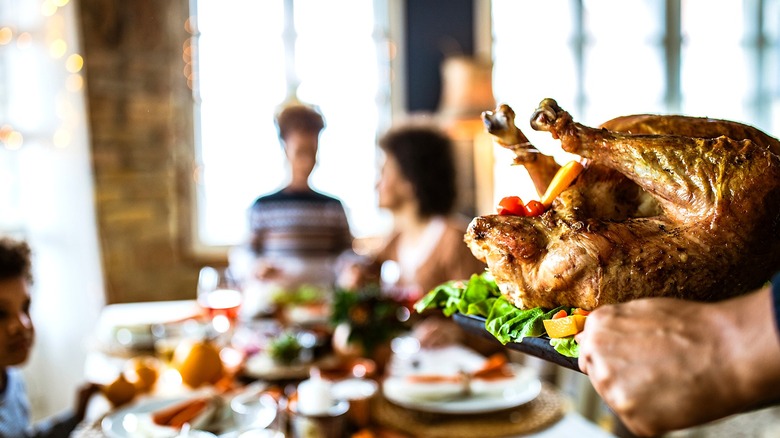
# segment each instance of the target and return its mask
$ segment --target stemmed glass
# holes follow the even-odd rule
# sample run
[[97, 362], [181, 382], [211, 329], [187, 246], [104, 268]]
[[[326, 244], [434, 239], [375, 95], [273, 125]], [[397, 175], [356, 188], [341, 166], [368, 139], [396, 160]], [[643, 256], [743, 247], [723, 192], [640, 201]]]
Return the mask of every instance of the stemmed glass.
[[215, 331], [219, 333], [226, 333], [235, 325], [242, 299], [242, 294], [239, 285], [232, 275], [229, 268], [218, 268], [207, 266], [200, 270], [197, 289], [197, 301], [200, 307], [205, 311], [206, 315], [210, 320]]

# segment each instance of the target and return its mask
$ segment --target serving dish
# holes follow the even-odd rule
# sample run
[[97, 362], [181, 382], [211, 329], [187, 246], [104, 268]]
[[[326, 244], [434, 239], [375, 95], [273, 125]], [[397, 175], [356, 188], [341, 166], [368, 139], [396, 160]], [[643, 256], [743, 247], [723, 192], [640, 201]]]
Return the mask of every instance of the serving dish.
[[[578, 363], [578, 359], [565, 356], [556, 351], [550, 344], [550, 338], [545, 335], [537, 337], [526, 337], [520, 343], [510, 342], [504, 345], [506, 348], [522, 352], [556, 364], [575, 371], [581, 372]], [[500, 343], [492, 334], [485, 329], [485, 318], [480, 316], [455, 313], [452, 317], [455, 322], [465, 330], [470, 333], [475, 334], [498, 343]]]

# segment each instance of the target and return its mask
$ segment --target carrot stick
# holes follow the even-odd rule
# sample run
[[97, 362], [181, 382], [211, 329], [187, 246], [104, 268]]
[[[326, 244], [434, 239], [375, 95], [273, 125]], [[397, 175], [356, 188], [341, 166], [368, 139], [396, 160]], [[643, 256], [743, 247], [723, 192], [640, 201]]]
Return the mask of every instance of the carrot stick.
[[502, 368], [506, 365], [508, 361], [506, 355], [500, 353], [496, 353], [488, 358], [485, 362], [481, 368], [474, 372], [473, 376], [477, 377], [483, 374], [487, 374], [493, 371], [498, 370]]
[[547, 208], [551, 205], [554, 199], [573, 182], [583, 169], [583, 165], [576, 161], [570, 161], [558, 170], [543, 196], [540, 200], [543, 205]]
[[193, 400], [187, 400], [180, 403], [177, 403], [173, 405], [157, 411], [152, 414], [152, 418], [155, 424], [162, 425], [167, 425], [174, 416], [182, 410], [186, 408]]
[[162, 425], [169, 425], [172, 419], [178, 414], [189, 407], [189, 406], [194, 403], [199, 399], [190, 399], [159, 410], [152, 414], [152, 418], [155, 424]]
[[461, 381], [463, 377], [459, 376], [435, 375], [410, 375], [406, 377], [410, 382], [419, 383], [442, 383], [449, 382], [456, 383]]
[[205, 409], [207, 404], [206, 400], [202, 399], [197, 399], [183, 410], [178, 413], [170, 420], [169, 425], [175, 428], [179, 428], [183, 426], [183, 424], [191, 421]]
[[473, 378], [490, 379], [498, 379], [512, 377], [514, 374], [508, 364], [508, 360], [507, 356], [501, 353], [496, 353], [488, 358], [480, 369], [476, 370], [472, 375]]

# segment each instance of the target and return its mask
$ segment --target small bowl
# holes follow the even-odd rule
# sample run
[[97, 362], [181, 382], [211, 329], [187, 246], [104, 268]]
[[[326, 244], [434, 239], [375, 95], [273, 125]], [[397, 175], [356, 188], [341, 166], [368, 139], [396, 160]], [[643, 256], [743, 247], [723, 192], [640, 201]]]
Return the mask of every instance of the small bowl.
[[293, 400], [288, 406], [288, 410], [290, 425], [294, 437], [305, 437], [314, 436], [324, 438], [344, 438], [347, 427], [347, 414], [350, 407], [350, 402], [343, 400], [335, 401], [333, 405], [325, 412], [321, 414], [309, 415], [304, 414], [297, 411], [297, 400]]
[[269, 394], [250, 391], [234, 396], [230, 402], [230, 406], [235, 423], [239, 431], [246, 431], [254, 429], [264, 429], [271, 425], [276, 419], [278, 412], [278, 405], [275, 399]]

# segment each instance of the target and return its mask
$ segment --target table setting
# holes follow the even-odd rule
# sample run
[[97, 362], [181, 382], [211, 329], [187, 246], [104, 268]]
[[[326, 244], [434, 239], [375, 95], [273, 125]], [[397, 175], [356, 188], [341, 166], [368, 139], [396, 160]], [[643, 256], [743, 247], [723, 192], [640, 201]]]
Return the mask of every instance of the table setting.
[[[92, 400], [87, 418], [72, 435], [78, 438], [102, 437], [115, 438], [137, 437], [162, 438], [340, 437], [533, 436], [559, 424], [585, 419], [572, 414], [563, 395], [522, 364], [510, 361], [507, 354], [483, 355], [461, 344], [438, 348], [422, 348], [409, 327], [410, 306], [383, 296], [379, 288], [331, 291], [331, 299], [322, 302], [312, 290], [298, 290], [285, 299], [276, 301], [273, 310], [249, 319], [242, 319], [237, 307], [214, 296], [230, 286], [221, 279], [223, 273], [207, 270], [200, 280], [198, 297], [194, 300], [107, 305], [99, 322], [85, 368], [86, 379], [103, 385], [101, 394]], [[318, 302], [323, 307], [316, 312], [297, 312], [290, 308], [302, 305], [309, 307]], [[291, 319], [296, 314], [316, 317]], [[600, 430], [590, 425], [597, 437]]]
[[[231, 276], [229, 270], [206, 267], [201, 270], [196, 300], [118, 304], [106, 306], [94, 333], [85, 368], [85, 379], [101, 384], [101, 392], [91, 403], [87, 419], [78, 430], [75, 436], [140, 437], [207, 436], [229, 437], [270, 436], [311, 436], [312, 429], [332, 430], [331, 436], [342, 436], [346, 429], [367, 425], [368, 410], [367, 400], [377, 392], [377, 364], [369, 357], [334, 351], [332, 341], [336, 321], [332, 319], [333, 291], [323, 291], [312, 285], [303, 285], [286, 293], [278, 289], [270, 298], [270, 307], [251, 318], [242, 318], [240, 312], [241, 289]], [[272, 406], [273, 420], [246, 422], [247, 418], [258, 417], [257, 404], [263, 404], [266, 413]]]

